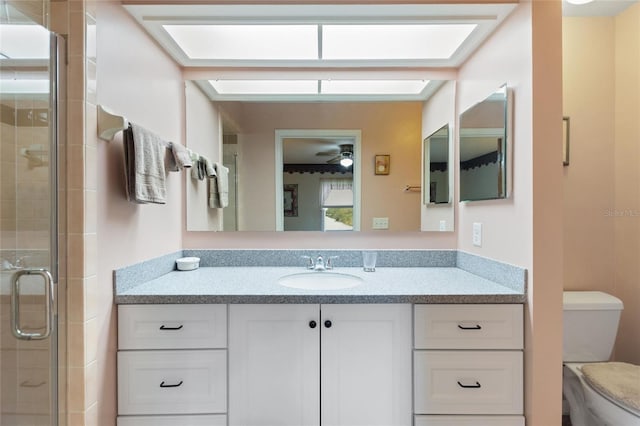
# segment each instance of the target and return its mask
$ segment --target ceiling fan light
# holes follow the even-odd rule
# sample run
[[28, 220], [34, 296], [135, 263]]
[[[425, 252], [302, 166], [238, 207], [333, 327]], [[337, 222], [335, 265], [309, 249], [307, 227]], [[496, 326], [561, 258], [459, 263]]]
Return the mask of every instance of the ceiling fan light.
[[341, 166], [347, 168], [353, 165], [353, 159], [352, 157], [354, 155], [350, 152], [343, 152], [340, 161]]

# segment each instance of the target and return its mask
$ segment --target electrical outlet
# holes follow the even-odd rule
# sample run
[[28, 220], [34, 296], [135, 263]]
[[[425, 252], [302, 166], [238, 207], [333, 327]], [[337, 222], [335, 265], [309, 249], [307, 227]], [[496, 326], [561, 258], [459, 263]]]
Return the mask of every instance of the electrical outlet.
[[375, 229], [381, 230], [390, 228], [389, 227], [389, 219], [386, 217], [380, 217], [378, 218], [374, 217], [373, 220], [372, 224], [372, 228]]
[[482, 247], [482, 223], [473, 223], [473, 227], [472, 242], [474, 246]]
[[440, 220], [439, 223], [439, 231], [446, 231], [446, 220]]

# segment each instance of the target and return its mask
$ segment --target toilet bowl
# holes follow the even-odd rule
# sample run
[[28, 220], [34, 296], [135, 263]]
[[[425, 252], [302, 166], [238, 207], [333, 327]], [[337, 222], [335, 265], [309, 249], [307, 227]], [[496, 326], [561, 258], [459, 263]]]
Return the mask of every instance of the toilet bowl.
[[581, 369], [586, 365], [592, 363], [606, 363], [609, 359], [615, 340], [620, 314], [623, 308], [622, 302], [613, 296], [600, 292], [563, 292], [563, 363], [563, 395], [568, 403], [572, 426], [640, 426], [640, 411], [605, 394], [589, 383]]
[[640, 411], [628, 406], [624, 405], [602, 393], [587, 382], [581, 370], [583, 363], [564, 363], [563, 372], [563, 394], [569, 405], [572, 426], [640, 426]]

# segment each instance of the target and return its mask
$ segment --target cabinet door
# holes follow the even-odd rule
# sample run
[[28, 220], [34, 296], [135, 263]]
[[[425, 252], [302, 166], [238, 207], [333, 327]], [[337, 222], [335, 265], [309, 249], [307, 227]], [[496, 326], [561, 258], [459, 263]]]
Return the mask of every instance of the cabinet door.
[[[320, 330], [318, 305], [287, 305], [231, 305], [229, 321], [229, 426], [246, 426], [315, 426], [319, 425], [319, 376]], [[315, 327], [311, 327], [311, 321], [316, 322]]]
[[374, 305], [321, 305], [322, 342], [321, 349], [321, 409], [323, 426], [407, 426], [412, 424], [411, 345], [411, 305], [378, 304]]

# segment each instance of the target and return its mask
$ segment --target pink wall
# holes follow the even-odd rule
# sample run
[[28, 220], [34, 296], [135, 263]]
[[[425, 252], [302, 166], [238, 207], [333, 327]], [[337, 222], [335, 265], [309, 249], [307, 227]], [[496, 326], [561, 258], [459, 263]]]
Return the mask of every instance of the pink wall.
[[[464, 203], [459, 206], [458, 249], [513, 263], [528, 268], [528, 301], [525, 319], [525, 409], [528, 425], [546, 426], [560, 423], [561, 406], [561, 329], [562, 253], [562, 216], [556, 213], [562, 204], [561, 177], [561, 92], [561, 19], [560, 2], [531, 2], [521, 4], [475, 55], [464, 64], [459, 73], [457, 105], [460, 112], [481, 100], [505, 81], [514, 92], [513, 161], [513, 196], [506, 200]], [[471, 245], [472, 225], [475, 221], [483, 224], [483, 239], [482, 248]]]
[[[122, 136], [120, 132], [112, 142], [97, 141], [98, 187], [98, 299], [100, 303], [98, 315], [98, 390], [99, 418], [103, 425], [113, 425], [116, 411], [115, 398], [115, 366], [116, 332], [115, 307], [112, 303], [112, 270], [181, 249], [183, 184], [182, 175], [170, 173], [167, 180], [167, 205], [136, 205], [127, 201], [124, 192]], [[184, 89], [180, 69], [150, 39], [124, 10], [118, 1], [97, 1], [98, 102], [123, 115], [168, 140], [183, 141]], [[88, 131], [88, 138], [96, 134]]]
[[613, 359], [640, 364], [640, 349], [637, 344], [640, 339], [640, 288], [638, 281], [640, 270], [637, 260], [640, 256], [640, 196], [638, 185], [640, 170], [638, 166], [640, 133], [637, 118], [640, 111], [640, 92], [638, 82], [640, 75], [640, 8], [637, 4], [615, 17], [567, 18], [563, 19], [564, 65], [564, 112], [571, 120], [571, 163], [564, 171], [565, 201], [564, 205], [565, 225], [564, 229], [565, 259], [564, 290], [599, 290], [615, 295], [623, 301], [624, 306]]
[[620, 360], [640, 364], [640, 285], [640, 208], [640, 119], [640, 41], [640, 4], [636, 4], [615, 18], [615, 188], [615, 216], [608, 218], [614, 221], [615, 247], [615, 294], [623, 300], [625, 307], [622, 317], [616, 347], [616, 358]]
[[614, 206], [614, 162], [615, 148], [614, 113], [615, 88], [614, 61], [614, 17], [572, 17], [563, 19], [563, 114], [570, 118], [570, 165], [564, 168], [564, 243], [565, 251], [564, 290], [585, 290], [598, 289], [609, 293], [613, 292], [614, 244], [614, 222], [604, 214]]

